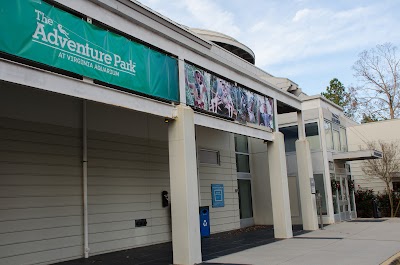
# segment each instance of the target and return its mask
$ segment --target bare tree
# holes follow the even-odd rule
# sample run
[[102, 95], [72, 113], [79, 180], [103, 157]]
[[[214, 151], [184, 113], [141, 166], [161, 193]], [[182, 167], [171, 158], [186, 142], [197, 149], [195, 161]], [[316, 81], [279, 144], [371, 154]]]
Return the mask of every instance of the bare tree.
[[391, 188], [391, 184], [395, 175], [400, 171], [400, 153], [399, 146], [398, 142], [393, 141], [391, 142], [386, 142], [381, 141], [377, 142], [368, 142], [367, 145], [368, 149], [380, 150], [382, 153], [382, 159], [376, 159], [366, 160], [363, 164], [362, 170], [368, 177], [381, 179], [385, 183], [387, 192], [388, 193], [391, 213], [391, 217], [395, 217], [394, 208], [393, 195], [393, 191]]
[[392, 45], [391, 43], [386, 43], [381, 45], [377, 45], [375, 49], [366, 50], [359, 54], [359, 58], [353, 66], [354, 75], [361, 84], [356, 89], [357, 102], [364, 112], [364, 115], [378, 118], [379, 120], [390, 119], [399, 117], [400, 111], [400, 94], [399, 90], [400, 74], [400, 58], [397, 52], [397, 47]]

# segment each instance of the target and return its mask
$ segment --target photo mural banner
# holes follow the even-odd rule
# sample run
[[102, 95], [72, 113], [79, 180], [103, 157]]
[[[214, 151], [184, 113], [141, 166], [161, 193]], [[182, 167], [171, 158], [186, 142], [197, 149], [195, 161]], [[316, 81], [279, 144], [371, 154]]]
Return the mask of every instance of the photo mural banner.
[[0, 51], [72, 72], [84, 76], [145, 94], [173, 101], [179, 101], [178, 74], [178, 65], [176, 59], [151, 49], [144, 45], [131, 41], [126, 38], [93, 25], [80, 18], [52, 6], [40, 0], [14, 0], [10, 1], [1, 1], [0, 6]]
[[195, 108], [218, 114], [238, 121], [242, 123], [250, 123], [268, 127], [274, 129], [273, 99], [253, 92], [240, 86], [237, 86], [221, 78], [215, 76], [186, 62], [185, 65], [186, 97], [187, 104]]

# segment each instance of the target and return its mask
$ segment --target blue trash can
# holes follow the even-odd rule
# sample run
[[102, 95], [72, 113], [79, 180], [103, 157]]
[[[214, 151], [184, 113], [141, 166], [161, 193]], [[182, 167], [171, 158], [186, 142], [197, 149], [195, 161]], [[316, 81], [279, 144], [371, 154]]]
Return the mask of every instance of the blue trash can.
[[200, 229], [201, 237], [209, 237], [210, 235], [210, 230], [209, 211], [209, 206], [199, 207], [200, 225]]

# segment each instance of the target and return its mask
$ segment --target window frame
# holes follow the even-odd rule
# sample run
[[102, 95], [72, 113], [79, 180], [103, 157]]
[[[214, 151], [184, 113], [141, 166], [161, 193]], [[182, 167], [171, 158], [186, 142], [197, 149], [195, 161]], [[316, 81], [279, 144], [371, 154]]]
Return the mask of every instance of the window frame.
[[[199, 164], [207, 165], [220, 166], [221, 164], [220, 151], [216, 150], [209, 149], [203, 148], [199, 148], [198, 152], [198, 156]], [[206, 152], [216, 153], [217, 157], [217, 164], [213, 163], [202, 162], [201, 159], [201, 151]]]

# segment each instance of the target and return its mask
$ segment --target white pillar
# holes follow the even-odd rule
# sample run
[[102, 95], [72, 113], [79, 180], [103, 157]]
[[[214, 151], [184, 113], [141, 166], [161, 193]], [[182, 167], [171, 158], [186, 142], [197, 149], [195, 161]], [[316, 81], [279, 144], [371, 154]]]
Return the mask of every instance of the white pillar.
[[329, 224], [331, 224], [335, 223], [334, 215], [334, 207], [336, 207], [333, 203], [333, 193], [331, 188], [331, 184], [329, 165], [327, 148], [325, 131], [324, 126], [324, 122], [323, 112], [322, 108], [319, 108], [319, 133], [321, 141], [321, 145], [323, 158], [324, 168], [324, 179], [326, 199], [327, 214], [327, 218], [325, 218]]
[[182, 105], [176, 106], [177, 112], [177, 117], [175, 121], [170, 121], [168, 129], [169, 147], [169, 156], [170, 176], [172, 232], [173, 258], [173, 264], [179, 264], [190, 265], [202, 262], [199, 216], [198, 188], [194, 122], [194, 114], [192, 109]]
[[82, 166], [83, 180], [82, 185], [83, 183], [83, 212], [84, 234], [84, 257], [88, 259], [90, 250], [89, 247], [89, 237], [88, 208], [88, 173], [87, 168], [88, 164], [87, 147], [87, 104], [86, 100], [83, 100], [82, 107], [82, 144], [83, 142], [82, 149]]
[[179, 79], [179, 87], [180, 103], [186, 105], [186, 89], [185, 74], [186, 76], [185, 69], [185, 62], [183, 57], [179, 57], [178, 60]]
[[268, 142], [268, 159], [271, 190], [271, 196], [274, 227], [274, 234], [275, 238], [289, 238], [293, 237], [291, 217], [289, 193], [285, 150], [283, 133], [278, 132], [274, 132], [274, 142]]
[[265, 144], [263, 140], [253, 138], [249, 138], [249, 145], [251, 152], [251, 160], [250, 158], [251, 166], [250, 171], [252, 180], [253, 206], [253, 213], [254, 223], [257, 225], [269, 225], [273, 224], [273, 216], [271, 200], [271, 193], [265, 191], [270, 191], [271, 189], [269, 170], [268, 163], [265, 162], [268, 161], [268, 153], [267, 144]]
[[299, 140], [296, 141], [296, 152], [298, 171], [298, 177], [299, 189], [303, 227], [304, 230], [318, 230], [318, 221], [317, 214], [316, 201], [315, 194], [311, 194], [311, 180], [313, 180], [313, 173], [312, 162], [309, 144], [305, 136], [305, 131], [303, 118], [301, 112], [298, 112], [298, 122]]

